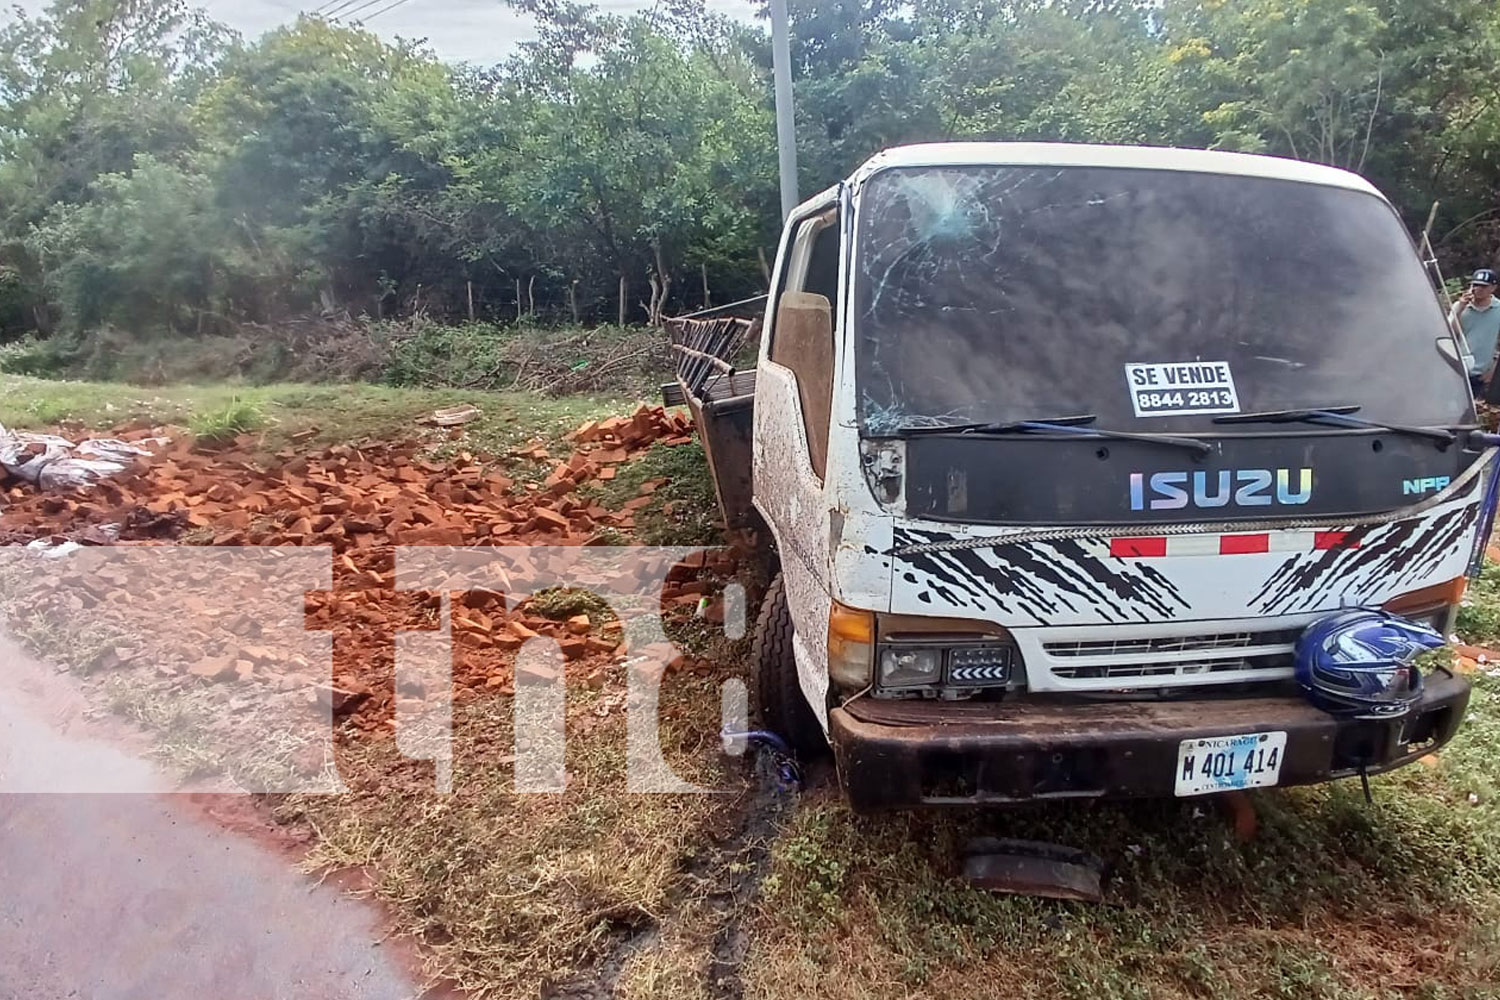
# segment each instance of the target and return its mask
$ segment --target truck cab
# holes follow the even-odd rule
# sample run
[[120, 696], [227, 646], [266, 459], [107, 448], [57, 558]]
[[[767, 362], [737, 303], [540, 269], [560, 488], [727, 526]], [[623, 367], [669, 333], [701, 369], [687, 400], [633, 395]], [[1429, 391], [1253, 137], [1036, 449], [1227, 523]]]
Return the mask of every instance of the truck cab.
[[1492, 454], [1481, 445], [1465, 372], [1427, 275], [1393, 207], [1365, 180], [1341, 170], [1277, 158], [1192, 150], [1052, 144], [948, 143], [888, 149], [797, 209], [786, 223], [760, 328], [753, 383], [724, 361], [688, 390], [730, 522], [753, 523], [777, 566], [758, 621], [755, 686], [765, 723], [804, 749], [831, 743], [843, 787], [857, 809], [1123, 796], [1177, 796], [1379, 773], [1431, 752], [1454, 736], [1468, 702], [1467, 682], [1443, 668], [1428, 669], [1420, 702], [1398, 719], [1337, 716], [1314, 708], [1293, 685], [1293, 646], [1309, 624], [1348, 607], [1381, 608], [1446, 629], [1493, 515]]

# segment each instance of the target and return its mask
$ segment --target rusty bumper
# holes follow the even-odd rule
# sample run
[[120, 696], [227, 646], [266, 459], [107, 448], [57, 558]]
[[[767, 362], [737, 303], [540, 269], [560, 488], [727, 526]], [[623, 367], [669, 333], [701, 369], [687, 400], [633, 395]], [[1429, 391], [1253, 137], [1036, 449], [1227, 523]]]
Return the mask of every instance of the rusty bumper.
[[1287, 745], [1278, 783], [1284, 786], [1315, 783], [1366, 772], [1374, 774], [1401, 766], [1447, 743], [1457, 730], [1469, 701], [1469, 683], [1455, 676], [1436, 671], [1428, 677], [1422, 702], [1403, 719], [1383, 721], [1337, 719], [1295, 696], [1185, 700], [1169, 702], [1014, 699], [996, 703], [856, 700], [830, 713], [830, 732], [842, 784], [854, 808], [865, 811], [935, 805], [967, 805], [1070, 798], [1173, 797], [1179, 743], [1184, 739], [1266, 731], [1286, 731]]

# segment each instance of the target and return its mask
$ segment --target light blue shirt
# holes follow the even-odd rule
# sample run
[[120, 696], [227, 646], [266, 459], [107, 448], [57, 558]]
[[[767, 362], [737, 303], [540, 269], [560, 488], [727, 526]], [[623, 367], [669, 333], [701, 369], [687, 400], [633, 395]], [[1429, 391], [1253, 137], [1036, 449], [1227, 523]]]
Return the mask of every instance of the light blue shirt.
[[1500, 343], [1500, 296], [1492, 296], [1488, 308], [1482, 309], [1472, 303], [1460, 315], [1456, 304], [1450, 317], [1462, 330], [1472, 357], [1470, 375], [1482, 375], [1489, 367], [1496, 354], [1497, 343]]

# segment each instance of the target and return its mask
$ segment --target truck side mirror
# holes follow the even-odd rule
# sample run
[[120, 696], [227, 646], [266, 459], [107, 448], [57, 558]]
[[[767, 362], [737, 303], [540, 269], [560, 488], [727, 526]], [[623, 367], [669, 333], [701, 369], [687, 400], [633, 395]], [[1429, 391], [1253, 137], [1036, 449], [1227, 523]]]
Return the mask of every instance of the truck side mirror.
[[1440, 355], [1452, 364], [1462, 366], [1466, 372], [1473, 359], [1465, 356], [1454, 337], [1436, 337], [1435, 345]]
[[770, 351], [771, 360], [788, 368], [795, 374], [812, 468], [820, 479], [825, 475], [834, 365], [834, 341], [831, 303], [825, 295], [790, 290], [780, 296]]

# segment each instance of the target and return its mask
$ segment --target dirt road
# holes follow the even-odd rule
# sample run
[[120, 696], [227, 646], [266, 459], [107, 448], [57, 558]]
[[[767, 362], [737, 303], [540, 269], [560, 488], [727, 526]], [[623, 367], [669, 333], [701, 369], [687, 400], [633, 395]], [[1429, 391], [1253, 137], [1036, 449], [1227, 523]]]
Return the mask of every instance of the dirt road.
[[[213, 814], [246, 815], [244, 797], [199, 797], [167, 793], [153, 769], [114, 744], [85, 733], [78, 705], [57, 678], [0, 637], [0, 829], [0, 998], [38, 1000], [85, 997], [95, 1000], [200, 1000], [272, 1000], [378, 1000], [420, 996], [421, 988], [396, 945], [385, 943], [378, 910], [297, 872], [285, 852], [225, 827]], [[64, 778], [75, 786], [133, 788], [126, 794], [46, 794], [36, 789]]]

